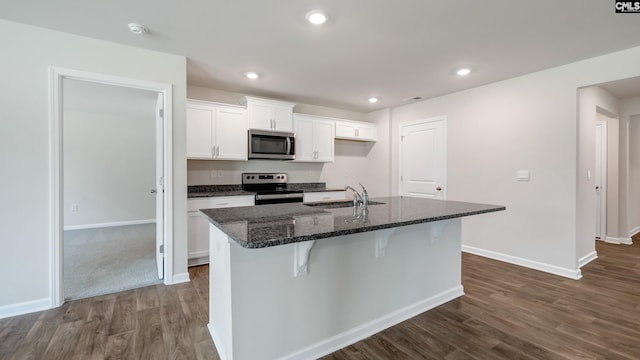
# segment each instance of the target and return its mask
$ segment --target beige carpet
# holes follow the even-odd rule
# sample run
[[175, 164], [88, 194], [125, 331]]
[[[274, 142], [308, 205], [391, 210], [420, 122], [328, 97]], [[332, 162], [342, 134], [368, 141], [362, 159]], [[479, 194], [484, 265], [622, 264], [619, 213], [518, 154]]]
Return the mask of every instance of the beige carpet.
[[157, 275], [155, 256], [155, 224], [146, 224], [94, 229], [72, 230], [64, 232], [64, 299], [78, 299], [116, 292], [161, 283]]

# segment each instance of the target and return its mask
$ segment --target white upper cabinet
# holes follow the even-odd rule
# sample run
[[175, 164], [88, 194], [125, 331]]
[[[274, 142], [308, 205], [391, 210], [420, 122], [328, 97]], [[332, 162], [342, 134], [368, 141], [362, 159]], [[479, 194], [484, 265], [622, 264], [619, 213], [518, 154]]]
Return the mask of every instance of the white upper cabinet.
[[243, 101], [245, 102], [247, 107], [249, 128], [256, 129], [292, 132], [292, 119], [294, 103], [285, 102], [265, 99], [250, 97], [245, 97]]
[[296, 157], [295, 161], [300, 162], [333, 162], [334, 158], [334, 134], [335, 120], [327, 118], [320, 117], [302, 114], [294, 114], [293, 119], [295, 135], [295, 151]]
[[242, 108], [221, 104], [201, 101], [187, 100], [187, 159], [227, 160], [247, 160], [248, 132], [246, 110]]
[[343, 120], [337, 120], [335, 128], [335, 138], [340, 139], [363, 141], [377, 141], [377, 126], [374, 124], [366, 122]]

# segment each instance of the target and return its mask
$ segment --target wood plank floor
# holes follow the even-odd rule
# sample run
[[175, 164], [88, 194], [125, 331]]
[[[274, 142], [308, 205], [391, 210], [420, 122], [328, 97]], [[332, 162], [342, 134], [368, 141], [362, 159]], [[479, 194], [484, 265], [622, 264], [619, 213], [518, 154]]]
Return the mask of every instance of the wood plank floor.
[[[463, 253], [463, 283], [466, 295], [325, 357], [324, 359], [624, 359], [640, 359], [640, 242], [636, 239], [631, 246], [597, 243], [598, 259], [582, 268], [583, 280], [575, 281]], [[104, 296], [68, 302], [56, 309], [0, 320], [0, 359], [218, 359], [217, 353], [207, 331], [208, 305], [208, 266], [189, 268], [192, 282], [170, 286], [157, 285]]]

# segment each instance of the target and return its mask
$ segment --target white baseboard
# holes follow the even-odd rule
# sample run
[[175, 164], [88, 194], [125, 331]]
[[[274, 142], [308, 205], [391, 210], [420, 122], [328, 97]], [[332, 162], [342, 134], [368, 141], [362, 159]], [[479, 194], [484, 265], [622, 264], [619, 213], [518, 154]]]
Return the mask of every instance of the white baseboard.
[[168, 285], [171, 285], [180, 283], [189, 282], [190, 280], [189, 273], [187, 272], [179, 274], [174, 274], [173, 279], [171, 279], [167, 282], [164, 284]]
[[37, 300], [29, 301], [21, 303], [5, 305], [0, 307], [0, 319], [21, 315], [45, 310], [50, 309], [50, 298], [44, 298]]
[[225, 352], [224, 353], [224, 349], [227, 347], [222, 342], [216, 333], [214, 328], [212, 327], [211, 323], [208, 323], [207, 326], [208, 329], [218, 353], [219, 358], [222, 360], [226, 360], [229, 358]]
[[102, 223], [91, 224], [75, 225], [64, 226], [64, 231], [73, 230], [89, 229], [98, 228], [113, 227], [118, 226], [137, 225], [155, 223], [157, 219], [145, 219], [141, 220], [123, 221], [118, 222]]
[[189, 256], [188, 261], [188, 267], [197, 266], [207, 264], [209, 264], [209, 257], [208, 252], [205, 252], [206, 254], [202, 256]]
[[582, 277], [580, 269], [570, 269], [522, 258], [487, 250], [477, 248], [465, 245], [462, 245], [462, 251], [476, 255], [485, 257], [533, 269], [576, 280], [580, 279]]
[[[450, 289], [411, 305], [361, 325], [292, 353], [281, 358], [280, 360], [316, 359], [329, 354], [366, 338], [372, 335], [406, 320], [461, 296], [464, 295], [463, 287], [460, 285]], [[215, 343], [215, 333], [212, 332], [212, 336]]]
[[629, 236], [630, 238], [638, 234], [639, 232], [640, 234], [640, 226], [636, 226], [638, 227], [633, 228], [630, 232]]
[[598, 258], [596, 250], [592, 252], [579, 259], [578, 263], [578, 267], [581, 268], [585, 265], [594, 260]]
[[606, 236], [605, 242], [613, 244], [620, 244], [631, 245], [632, 243], [632, 241], [630, 237], [628, 238], [619, 238]]

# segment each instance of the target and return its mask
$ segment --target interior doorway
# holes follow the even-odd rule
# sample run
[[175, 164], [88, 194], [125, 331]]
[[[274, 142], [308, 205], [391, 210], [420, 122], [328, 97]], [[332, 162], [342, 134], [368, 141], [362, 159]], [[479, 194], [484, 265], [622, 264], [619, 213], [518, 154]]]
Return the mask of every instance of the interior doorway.
[[596, 239], [601, 240], [606, 240], [607, 208], [607, 149], [608, 145], [607, 134], [607, 121], [597, 120], [595, 126], [595, 148], [596, 152], [595, 157], [594, 178], [596, 198], [596, 210], [595, 215], [596, 219], [595, 223], [596, 227]]
[[158, 92], [72, 79], [62, 79], [63, 104], [62, 113], [63, 193], [63, 251], [64, 255], [63, 284], [65, 300], [84, 298], [160, 283], [161, 279], [162, 259], [156, 260], [156, 243], [162, 243], [162, 212], [156, 216], [157, 205], [162, 210], [162, 197], [157, 193], [155, 179], [162, 176], [162, 161], [156, 162], [157, 154], [162, 154], [162, 140], [157, 138], [163, 124], [157, 122], [156, 113]]
[[[51, 68], [52, 162], [51, 170], [52, 198], [52, 260], [51, 307], [60, 306], [67, 297], [78, 298], [123, 290], [160, 282], [170, 283], [172, 276], [171, 195], [171, 136], [171, 85], [162, 84], [63, 69]], [[99, 284], [89, 292], [77, 291], [69, 296], [66, 281], [71, 281], [73, 276], [79, 277], [88, 285]], [[137, 279], [141, 259], [146, 263], [146, 275]], [[78, 267], [68, 266], [73, 252], [80, 259]]]
[[405, 196], [421, 197], [446, 200], [446, 117], [439, 117], [400, 124], [401, 143], [400, 148], [400, 195]]

